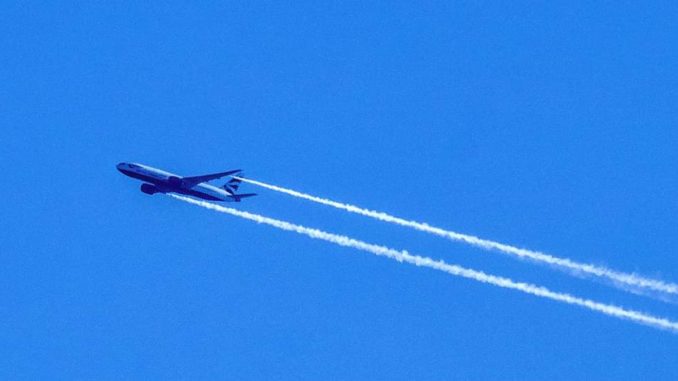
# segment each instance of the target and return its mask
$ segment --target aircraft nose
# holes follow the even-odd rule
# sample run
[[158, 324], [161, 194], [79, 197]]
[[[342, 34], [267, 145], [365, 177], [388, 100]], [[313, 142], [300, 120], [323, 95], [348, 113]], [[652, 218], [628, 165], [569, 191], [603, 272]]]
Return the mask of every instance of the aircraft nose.
[[116, 168], [120, 171], [122, 171], [122, 170], [126, 165], [126, 163], [122, 162], [124, 163], [121, 163], [117, 164]]

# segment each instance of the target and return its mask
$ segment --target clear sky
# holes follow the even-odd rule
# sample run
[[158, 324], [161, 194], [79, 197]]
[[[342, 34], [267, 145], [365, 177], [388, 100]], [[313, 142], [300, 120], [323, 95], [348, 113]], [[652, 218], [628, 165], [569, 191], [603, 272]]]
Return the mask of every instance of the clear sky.
[[[467, 380], [678, 379], [678, 335], [597, 314], [590, 311], [392, 261], [191, 206], [162, 195], [148, 196], [139, 191], [139, 184], [114, 170], [119, 161], [135, 161], [189, 176], [243, 167], [250, 177], [479, 236], [675, 282], [678, 278], [678, 151], [678, 38], [675, 2], [443, 2], [246, 2], [150, 5], [134, 2], [91, 4], [4, 3], [0, 18], [0, 160], [3, 178], [0, 229], [0, 379], [10, 379]], [[594, 299], [678, 319], [678, 305], [632, 295], [603, 284], [299, 200], [247, 185], [242, 190], [261, 193], [236, 208], [307, 225]]]

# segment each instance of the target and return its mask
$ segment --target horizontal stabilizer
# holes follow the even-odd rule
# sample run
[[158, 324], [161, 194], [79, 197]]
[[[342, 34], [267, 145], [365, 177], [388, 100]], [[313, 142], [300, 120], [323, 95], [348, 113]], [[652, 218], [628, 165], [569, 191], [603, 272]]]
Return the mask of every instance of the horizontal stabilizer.
[[234, 194], [231, 196], [236, 202], [240, 202], [242, 198], [252, 197], [258, 195], [255, 193], [248, 193], [246, 194]]

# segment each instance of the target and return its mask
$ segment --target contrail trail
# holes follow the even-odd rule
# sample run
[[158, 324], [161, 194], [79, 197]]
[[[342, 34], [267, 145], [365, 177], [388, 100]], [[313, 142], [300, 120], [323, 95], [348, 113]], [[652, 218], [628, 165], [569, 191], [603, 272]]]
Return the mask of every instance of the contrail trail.
[[399, 261], [445, 272], [454, 275], [504, 288], [510, 289], [568, 304], [579, 306], [611, 316], [632, 321], [641, 324], [678, 333], [678, 322], [636, 311], [594, 301], [570, 295], [565, 293], [555, 292], [543, 287], [521, 282], [517, 282], [507, 278], [497, 276], [451, 264], [442, 261], [410, 254], [406, 251], [401, 251], [378, 245], [368, 243], [344, 236], [330, 233], [247, 212], [185, 197], [179, 195], [169, 194], [174, 198], [209, 209], [239, 217], [255, 222], [272, 226], [283, 230], [295, 232], [312, 238], [326, 241], [342, 246], [349, 247]]
[[432, 226], [425, 223], [409, 220], [393, 216], [386, 213], [362, 208], [354, 205], [342, 203], [281, 187], [246, 178], [236, 177], [240, 180], [271, 190], [290, 195], [299, 198], [330, 206], [353, 213], [365, 216], [447, 238], [454, 241], [460, 241], [479, 248], [496, 251], [562, 268], [581, 274], [594, 276], [609, 280], [616, 284], [649, 290], [678, 295], [678, 284], [665, 282], [640, 276], [635, 274], [626, 273], [595, 265], [577, 262], [570, 259], [557, 257], [541, 252], [524, 249], [493, 241]]

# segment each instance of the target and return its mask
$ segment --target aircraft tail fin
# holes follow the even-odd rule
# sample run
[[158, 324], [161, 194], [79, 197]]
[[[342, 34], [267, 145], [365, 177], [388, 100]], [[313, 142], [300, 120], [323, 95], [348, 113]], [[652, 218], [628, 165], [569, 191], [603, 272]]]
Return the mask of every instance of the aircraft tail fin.
[[234, 178], [233, 178], [227, 182], [223, 187], [230, 195], [235, 195], [235, 193], [238, 189], [242, 181], [238, 179]]

